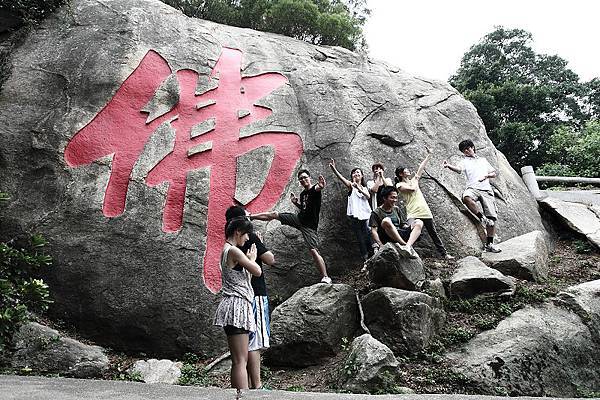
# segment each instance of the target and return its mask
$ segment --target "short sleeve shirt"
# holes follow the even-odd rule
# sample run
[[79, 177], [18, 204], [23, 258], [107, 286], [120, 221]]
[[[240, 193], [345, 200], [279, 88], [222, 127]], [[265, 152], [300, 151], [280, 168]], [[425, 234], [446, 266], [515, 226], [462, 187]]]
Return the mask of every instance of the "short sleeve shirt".
[[406, 222], [406, 217], [399, 207], [394, 206], [390, 212], [386, 212], [382, 207], [379, 207], [371, 213], [371, 216], [369, 222], [369, 226], [377, 228], [381, 228], [381, 221], [386, 217], [390, 217], [391, 221], [398, 231], [400, 230]]
[[320, 190], [316, 190], [316, 185], [314, 185], [308, 189], [303, 190], [300, 194], [300, 198], [299, 202], [300, 210], [298, 214], [299, 221], [305, 226], [317, 230], [318, 226], [322, 195]]
[[[246, 254], [253, 244], [256, 244], [257, 252], [257, 257], [256, 262], [260, 267], [262, 272], [262, 261], [260, 260], [260, 256], [268, 251], [269, 251], [255, 233], [249, 233], [249, 240], [239, 249]], [[266, 281], [265, 283], [264, 273], [257, 277], [252, 275], [251, 281], [251, 285], [254, 291], [255, 296], [267, 296]]]
[[474, 157], [464, 157], [460, 165], [461, 169], [465, 174], [467, 182], [466, 184], [467, 188], [470, 188], [487, 191], [492, 191], [492, 188], [489, 179], [486, 179], [479, 183], [479, 179], [490, 172], [495, 171], [495, 170], [487, 160], [485, 157], [480, 157], [476, 156]]

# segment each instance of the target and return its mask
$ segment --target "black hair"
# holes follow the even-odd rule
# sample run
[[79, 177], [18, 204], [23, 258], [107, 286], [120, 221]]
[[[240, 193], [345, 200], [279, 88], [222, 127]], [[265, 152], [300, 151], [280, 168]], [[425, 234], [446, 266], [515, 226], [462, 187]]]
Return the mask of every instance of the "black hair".
[[227, 221], [228, 221], [236, 217], [244, 217], [246, 216], [246, 212], [244, 208], [240, 206], [230, 206], [226, 211], [225, 216]]
[[232, 236], [237, 230], [243, 234], [248, 233], [248, 234], [253, 232], [253, 226], [251, 222], [245, 217], [235, 217], [228, 221], [225, 226], [225, 238]]
[[309, 171], [306, 169], [301, 169], [297, 174], [298, 179], [299, 179], [301, 174], [306, 173], [309, 177], [311, 176]]
[[395, 175], [394, 179], [395, 183], [399, 183], [401, 182], [401, 178], [400, 176], [406, 168], [407, 167], [402, 166], [398, 166], [395, 170]]
[[381, 189], [381, 197], [384, 199], [388, 197], [392, 192], [394, 192], [398, 193], [397, 189], [393, 186], [386, 186]]
[[383, 170], [385, 170], [384, 165], [378, 162], [374, 164], [373, 164], [371, 168], [372, 172], [374, 172], [374, 170], [378, 167], [379, 167]]
[[[366, 187], [366, 185], [364, 177], [364, 173], [362, 169], [358, 167], [356, 167], [352, 169], [350, 173], [350, 179], [351, 183], [353, 180], [352, 176], [354, 173], [354, 172], [358, 170], [361, 171], [361, 180], [360, 184], [364, 187]], [[352, 192], [352, 188], [351, 186], [348, 192], [348, 196], [350, 196]]]
[[473, 147], [471, 148], [475, 148], [474, 143], [469, 139], [468, 139], [461, 141], [459, 144], [459, 150], [462, 152], [467, 149]]

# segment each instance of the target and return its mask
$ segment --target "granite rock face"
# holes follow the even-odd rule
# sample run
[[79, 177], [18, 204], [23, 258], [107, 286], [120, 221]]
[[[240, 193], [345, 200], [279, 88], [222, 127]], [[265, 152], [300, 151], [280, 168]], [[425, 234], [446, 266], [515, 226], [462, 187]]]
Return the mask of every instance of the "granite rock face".
[[422, 260], [419, 258], [412, 259], [403, 257], [398, 251], [397, 246], [393, 243], [386, 243], [376, 254], [367, 261], [368, 275], [370, 280], [377, 285], [382, 286], [408, 290], [415, 290], [417, 284], [426, 278]]
[[560, 220], [569, 228], [578, 233], [585, 235], [589, 242], [600, 249], [600, 206], [596, 204], [583, 204], [575, 202], [567, 201], [552, 197], [547, 197], [539, 201], [541, 205], [559, 217]]
[[500, 391], [512, 396], [578, 397], [582, 393], [596, 393], [600, 388], [600, 334], [599, 330], [600, 301], [600, 280], [568, 288], [559, 294], [555, 300], [536, 307], [527, 307], [514, 313], [492, 330], [481, 333], [459, 350], [448, 355], [448, 359], [455, 364], [454, 371], [462, 374], [484, 393], [496, 394]]
[[359, 314], [356, 296], [353, 289], [349, 285], [337, 284], [330, 285], [321, 283], [300, 289], [272, 312], [271, 329], [271, 346], [265, 354], [270, 364], [300, 367], [317, 364], [326, 358], [334, 355], [339, 352], [343, 344], [342, 339], [352, 337], [359, 326]]
[[543, 231], [534, 231], [523, 235], [519, 236], [503, 242], [496, 246], [502, 250], [500, 253], [483, 252], [482, 257], [483, 262], [506, 275], [509, 275], [517, 278], [537, 281], [542, 283], [548, 276], [548, 262], [549, 252]]
[[369, 293], [361, 301], [364, 312], [364, 321], [370, 331], [372, 336], [386, 345], [397, 355], [415, 354], [427, 347], [435, 336], [439, 334], [445, 323], [446, 316], [440, 299], [423, 293], [385, 287]]
[[[346, 191], [328, 173], [329, 158], [338, 158], [338, 169], [345, 175], [356, 165], [368, 171], [373, 162], [382, 161], [390, 172], [399, 163], [416, 167], [426, 153], [425, 143], [435, 151], [420, 185], [433, 211], [440, 235], [453, 255], [477, 254], [481, 245], [476, 226], [460, 203], [465, 178], [442, 168], [442, 160], [459, 161], [458, 142], [469, 136], [500, 173], [493, 185], [499, 196], [498, 234], [505, 240], [543, 227], [536, 206], [516, 173], [494, 148], [474, 107], [447, 84], [409, 75], [396, 68], [339, 48], [318, 47], [282, 36], [229, 27], [190, 18], [156, 0], [73, 0], [37, 27], [11, 52], [10, 67], [0, 90], [0, 189], [11, 194], [11, 202], [0, 211], [2, 241], [33, 231], [44, 234], [56, 264], [46, 278], [54, 296], [53, 314], [74, 324], [82, 334], [106, 346], [167, 356], [191, 352], [206, 356], [219, 354], [226, 346], [223, 332], [211, 325], [218, 298], [213, 292], [219, 286], [218, 257], [222, 242], [223, 210], [236, 199], [253, 211], [296, 211], [288, 200], [291, 192], [299, 193], [294, 173], [302, 167], [327, 176], [319, 229], [322, 251], [331, 275], [339, 276], [360, 264], [358, 250], [345, 215]], [[271, 294], [286, 299], [302, 286], [320, 279], [298, 232], [275, 221], [262, 226], [266, 244], [274, 251], [278, 266], [266, 272]], [[432, 248], [427, 235], [415, 247], [421, 255]], [[215, 100], [211, 94], [227, 90], [228, 95]], [[277, 166], [265, 174], [267, 163]], [[240, 67], [230, 60], [240, 56]]]
[[480, 260], [473, 256], [469, 256], [458, 261], [458, 268], [451, 278], [450, 283], [450, 295], [464, 298], [468, 298], [483, 294], [513, 294], [515, 290], [515, 283], [513, 278], [504, 275], [500, 272], [492, 268], [488, 267]]
[[108, 368], [109, 361], [102, 348], [84, 344], [78, 341], [60, 334], [58, 331], [37, 323], [33, 322], [22, 325], [13, 338], [15, 351], [12, 357], [12, 368], [30, 368], [34, 371], [44, 373], [57, 373], [61, 375], [79, 378], [92, 378], [101, 376]]

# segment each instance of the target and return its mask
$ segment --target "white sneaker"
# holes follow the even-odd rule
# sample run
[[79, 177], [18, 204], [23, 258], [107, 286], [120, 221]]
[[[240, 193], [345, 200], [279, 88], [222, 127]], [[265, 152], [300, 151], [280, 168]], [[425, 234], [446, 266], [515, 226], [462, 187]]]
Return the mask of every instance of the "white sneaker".
[[486, 244], [484, 248], [484, 251], [494, 253], [498, 253], [502, 251], [502, 250], [493, 244], [489, 243], [491, 244]]
[[447, 260], [454, 260], [455, 258], [455, 257], [449, 254], [445, 254], [443, 258], [445, 258]]
[[412, 246], [406, 245], [402, 245], [398, 243], [394, 243], [397, 249], [399, 254], [404, 258], [407, 258], [414, 259], [418, 257]]
[[330, 277], [326, 276], [321, 279], [321, 283], [332, 284], [332, 281]]

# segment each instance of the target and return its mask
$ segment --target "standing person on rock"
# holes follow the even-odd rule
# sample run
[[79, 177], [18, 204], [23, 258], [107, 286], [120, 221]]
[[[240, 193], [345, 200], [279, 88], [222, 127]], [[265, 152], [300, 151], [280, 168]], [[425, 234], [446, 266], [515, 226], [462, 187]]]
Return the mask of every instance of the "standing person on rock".
[[279, 220], [283, 225], [287, 225], [298, 229], [301, 233], [305, 242], [309, 248], [310, 253], [316, 266], [322, 277], [321, 282], [331, 284], [331, 278], [328, 276], [325, 263], [318, 250], [319, 244], [319, 239], [317, 233], [321, 203], [322, 198], [321, 193], [326, 184], [325, 179], [322, 175], [318, 175], [318, 182], [312, 186], [310, 172], [304, 168], [297, 173], [298, 180], [303, 189], [299, 198], [293, 193], [291, 193], [290, 200], [299, 210], [298, 214], [289, 213], [267, 212], [249, 215], [250, 219], [263, 220], [261, 221]]
[[411, 172], [408, 167], [398, 166], [395, 171], [395, 180], [396, 186], [406, 206], [407, 222], [412, 227], [417, 224], [424, 225], [439, 253], [445, 258], [451, 260], [455, 258], [448, 254], [439, 236], [434, 223], [432, 213], [419, 187], [419, 181], [431, 156], [431, 150], [426, 146], [427, 155], [421, 163], [413, 177], [411, 177]]
[[371, 193], [371, 209], [374, 210], [378, 207], [383, 203], [383, 199], [381, 193], [384, 187], [394, 186], [392, 181], [390, 178], [386, 178], [384, 175], [385, 167], [380, 163], [376, 163], [372, 165], [373, 179], [367, 182], [367, 187]]
[[359, 249], [363, 263], [373, 254], [372, 241], [368, 226], [368, 222], [371, 212], [369, 201], [371, 195], [365, 184], [364, 176], [360, 168], [353, 168], [350, 174], [351, 181], [342, 176], [336, 168], [335, 160], [331, 159], [329, 165], [335, 175], [348, 189], [348, 197], [346, 214], [351, 223], [352, 228], [357, 238], [359, 245]]
[[395, 205], [398, 199], [398, 193], [396, 188], [392, 186], [387, 186], [382, 190], [383, 204], [372, 212], [369, 223], [373, 239], [378, 248], [388, 242], [396, 243], [398, 251], [402, 256], [409, 258], [417, 258], [418, 256], [412, 247], [413, 243], [417, 240], [421, 233], [422, 223], [411, 226], [406, 223], [406, 216], [402, 210]]
[[[489, 179], [497, 176], [496, 171], [486, 159], [487, 158], [477, 156], [474, 144], [470, 139], [459, 142], [459, 149], [464, 155], [462, 162], [458, 165], [452, 165], [446, 160], [443, 161], [443, 167], [451, 170], [457, 173], [464, 173], [466, 177], [466, 190], [464, 191], [462, 201], [473, 214], [479, 219], [486, 230], [487, 237], [484, 251], [496, 253], [502, 251], [494, 243], [495, 229], [497, 218], [494, 193]], [[481, 211], [477, 203], [481, 203]]]
[[237, 389], [238, 399], [242, 389], [248, 389], [248, 376], [247, 372], [249, 333], [257, 330], [252, 308], [254, 296], [250, 281], [252, 276], [261, 276], [260, 266], [256, 263], [257, 249], [254, 243], [245, 255], [238, 247], [244, 245], [253, 229], [251, 222], [246, 217], [232, 218], [226, 223], [225, 230], [226, 242], [223, 248], [220, 265], [222, 277], [221, 299], [215, 314], [214, 325], [223, 327], [226, 334], [232, 362], [231, 377], [232, 387]]
[[[263, 262], [271, 267], [276, 262], [273, 253], [266, 248], [258, 234], [251, 232], [247, 241], [240, 249], [244, 253], [248, 252], [252, 246], [256, 246], [257, 254], [256, 262], [259, 266], [262, 272], [260, 276], [252, 276], [251, 280], [251, 284], [254, 294], [254, 299], [252, 307], [257, 330], [249, 333], [249, 340], [247, 370], [250, 389], [258, 389], [262, 387], [260, 371], [261, 359], [261, 350], [266, 349], [270, 347], [270, 327], [269, 304], [267, 293], [267, 289], [262, 266]], [[243, 218], [247, 217], [247, 213], [245, 209], [239, 206], [231, 206], [226, 212], [226, 220], [230, 221], [235, 218]]]

